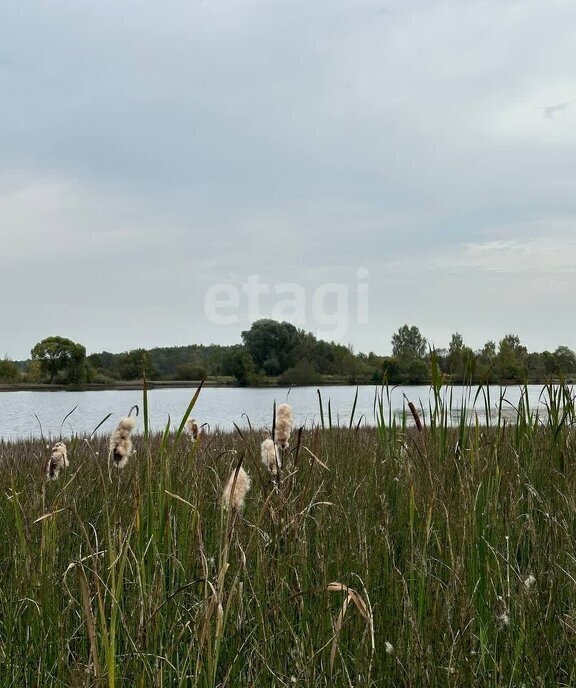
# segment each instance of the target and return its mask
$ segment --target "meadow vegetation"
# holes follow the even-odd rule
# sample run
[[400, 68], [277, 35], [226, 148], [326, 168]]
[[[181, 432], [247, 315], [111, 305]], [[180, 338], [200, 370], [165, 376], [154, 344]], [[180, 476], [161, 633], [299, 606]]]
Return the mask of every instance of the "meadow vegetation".
[[[488, 425], [480, 425], [471, 409], [452, 409], [450, 387], [443, 387], [435, 366], [430, 406], [418, 412], [426, 421], [421, 432], [411, 423], [410, 411], [400, 416], [387, 411], [385, 387], [375, 401], [375, 427], [353, 416], [345, 426], [334, 426], [329, 402], [319, 394], [320, 425], [292, 431], [273, 476], [261, 462], [261, 443], [273, 429], [242, 428], [233, 433], [195, 429], [196, 439], [185, 431], [195, 398], [175, 432], [149, 433], [145, 396], [125, 468], [116, 469], [108, 436], [65, 437], [68, 464], [55, 481], [44, 479], [52, 442], [32, 440], [0, 444], [0, 686], [343, 686], [576, 686], [576, 486], [573, 390], [565, 385], [546, 388], [546, 411], [538, 413], [525, 392], [510, 422], [504, 398], [490, 399], [485, 388], [469, 391], [485, 403]], [[240, 509], [221, 498], [226, 484], [243, 470], [252, 480]], [[114, 447], [126, 435], [112, 437]]]

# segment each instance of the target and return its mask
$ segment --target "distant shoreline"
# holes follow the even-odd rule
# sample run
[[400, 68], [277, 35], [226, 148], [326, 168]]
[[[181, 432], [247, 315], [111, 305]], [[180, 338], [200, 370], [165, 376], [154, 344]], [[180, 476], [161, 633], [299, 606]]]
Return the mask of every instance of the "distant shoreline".
[[[23, 391], [44, 392], [65, 391], [74, 392], [97, 391], [125, 391], [142, 390], [143, 386], [142, 380], [111, 383], [88, 383], [80, 385], [74, 385], [31, 383], [0, 383], [0, 392], [16, 392]], [[277, 387], [288, 387], [289, 385], [280, 384], [275, 381], [263, 384], [249, 385], [243, 387], [233, 382], [212, 381], [206, 380], [203, 385], [204, 388], [238, 388], [247, 389], [251, 388], [262, 389]], [[201, 381], [147, 381], [147, 390], [189, 388], [194, 389], [198, 387]], [[328, 386], [334, 386], [351, 387], [356, 386], [357, 383], [349, 383], [345, 381], [337, 381], [329, 380], [311, 385], [297, 385], [301, 386], [313, 386], [317, 387]], [[376, 383], [358, 383], [361, 386], [372, 386]]]
[[[0, 384], [0, 392], [11, 392], [26, 391], [43, 392], [66, 391], [74, 392], [95, 391], [105, 391], [124, 390], [128, 391], [139, 390], [143, 389], [143, 384], [141, 380], [112, 383], [88, 383], [80, 385], [49, 384], [35, 383], [4, 383]], [[197, 388], [201, 381], [147, 381], [147, 389], [178, 388]], [[213, 381], [206, 381], [202, 387], [234, 387], [236, 385]]]
[[[141, 380], [110, 383], [88, 383], [80, 385], [74, 385], [31, 383], [0, 383], [0, 392], [20, 392], [24, 391], [39, 392], [51, 392], [62, 391], [75, 392], [98, 391], [127, 391], [142, 390], [143, 384]], [[264, 384], [256, 384], [241, 386], [233, 382], [224, 382], [216, 380], [205, 380], [203, 388], [212, 388], [261, 389], [284, 387], [324, 387], [328, 386], [341, 387], [372, 386], [380, 386], [382, 383], [368, 382], [362, 382], [358, 383], [332, 379], [312, 384], [292, 385], [282, 384], [274, 380]], [[147, 381], [147, 389], [194, 389], [199, 386], [200, 381]], [[521, 386], [525, 383], [513, 381], [495, 381], [489, 383], [489, 386], [505, 387], [514, 386]], [[408, 383], [390, 384], [391, 387], [431, 386], [431, 381], [422, 383]], [[532, 385], [560, 384], [561, 380], [552, 380], [540, 381], [529, 381], [525, 384]], [[454, 382], [445, 382], [443, 386], [464, 387], [465, 384]], [[567, 384], [574, 384], [574, 380], [567, 380]], [[479, 387], [475, 383], [472, 387]]]

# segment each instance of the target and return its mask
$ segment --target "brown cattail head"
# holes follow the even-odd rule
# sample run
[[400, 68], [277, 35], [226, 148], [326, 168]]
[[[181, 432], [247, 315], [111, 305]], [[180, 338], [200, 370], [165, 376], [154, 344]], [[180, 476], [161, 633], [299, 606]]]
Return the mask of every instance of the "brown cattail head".
[[250, 489], [251, 483], [250, 478], [242, 466], [238, 470], [234, 469], [231, 474], [225, 487], [222, 496], [222, 502], [225, 509], [239, 510], [243, 508], [246, 495]]
[[120, 469], [126, 465], [131, 454], [133, 446], [130, 435], [136, 424], [135, 418], [130, 417], [122, 418], [110, 439], [110, 455], [115, 466]]
[[421, 421], [417, 410], [415, 406], [412, 402], [409, 402], [408, 405], [415, 422], [416, 427], [419, 432], [422, 432], [423, 428], [422, 422]]
[[186, 424], [186, 428], [187, 430], [195, 441], [198, 440], [201, 430], [198, 425], [195, 419], [189, 419]]
[[285, 403], [278, 406], [276, 413], [275, 436], [276, 443], [282, 448], [284, 449], [288, 447], [293, 424], [292, 407]]
[[261, 443], [261, 459], [263, 463], [272, 476], [276, 477], [281, 466], [281, 460], [276, 449], [276, 445], [272, 439], [268, 438]]
[[56, 480], [59, 476], [60, 471], [68, 466], [67, 450], [66, 445], [62, 442], [56, 442], [52, 448], [51, 457], [47, 464], [46, 475], [48, 480]]

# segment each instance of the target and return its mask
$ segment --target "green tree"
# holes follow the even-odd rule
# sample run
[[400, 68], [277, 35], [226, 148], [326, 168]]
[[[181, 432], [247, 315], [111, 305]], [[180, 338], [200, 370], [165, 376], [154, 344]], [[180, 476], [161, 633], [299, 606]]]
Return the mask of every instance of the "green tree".
[[156, 379], [156, 372], [152, 364], [149, 352], [144, 349], [135, 349], [123, 354], [120, 364], [120, 375], [122, 380], [133, 380], [142, 379], [144, 374], [149, 379]]
[[500, 341], [496, 360], [499, 379], [512, 381], [521, 382], [525, 376], [525, 359], [527, 355], [527, 349], [521, 344], [518, 336], [513, 334], [508, 334]]
[[557, 361], [555, 355], [551, 352], [547, 350], [539, 354], [534, 354], [541, 359], [544, 374], [542, 378], [548, 378], [558, 373]]
[[470, 383], [477, 379], [476, 377], [478, 357], [470, 347], [464, 345], [461, 352], [461, 366], [460, 381]]
[[461, 376], [462, 370], [462, 355], [464, 347], [463, 336], [457, 332], [452, 335], [448, 351], [448, 372], [452, 374], [452, 375]]
[[381, 372], [376, 371], [373, 376], [373, 380], [378, 383], [386, 382], [388, 384], [397, 384], [400, 380], [400, 367], [398, 361], [395, 357], [383, 357], [381, 365]]
[[20, 377], [20, 372], [16, 364], [12, 361], [7, 358], [0, 359], [0, 382], [11, 383], [16, 382]]
[[449, 353], [447, 348], [434, 348], [431, 353], [431, 357], [433, 355], [438, 366], [440, 371], [443, 373], [448, 373], [448, 357]]
[[240, 386], [246, 386], [253, 380], [255, 373], [255, 369], [254, 362], [248, 351], [242, 346], [234, 346], [229, 349], [223, 357], [222, 366], [224, 374], [233, 376]]
[[69, 339], [57, 336], [53, 336], [45, 339], [35, 345], [31, 352], [32, 360], [39, 362], [42, 373], [47, 377], [50, 384], [57, 378], [64, 383], [85, 381], [86, 371], [86, 351], [85, 347]]
[[333, 350], [334, 365], [338, 375], [345, 377], [351, 382], [355, 381], [362, 367], [360, 362], [354, 353], [351, 347], [333, 343], [332, 342]]
[[481, 383], [486, 384], [493, 380], [495, 376], [494, 371], [495, 360], [497, 355], [497, 348], [495, 342], [489, 341], [485, 343], [482, 349], [477, 352], [477, 378]]
[[411, 384], [425, 384], [428, 380], [429, 376], [428, 367], [425, 361], [421, 359], [412, 359], [407, 365], [407, 369], [405, 372], [407, 382]]
[[257, 367], [262, 370], [268, 375], [278, 375], [294, 365], [296, 361], [295, 350], [301, 339], [301, 335], [295, 326], [287, 322], [279, 322], [269, 319], [264, 319], [254, 322], [249, 330], [242, 332], [242, 339], [247, 350]]
[[497, 353], [497, 348], [495, 342], [490, 340], [490, 341], [486, 342], [483, 348], [480, 353], [481, 357], [489, 362], [493, 362], [496, 357]]
[[554, 352], [554, 357], [556, 364], [558, 374], [569, 374], [576, 371], [576, 353], [566, 346], [559, 346]]
[[87, 362], [90, 368], [91, 374], [91, 381], [102, 383], [107, 383], [120, 380], [120, 376], [119, 367], [122, 360], [122, 354], [115, 354], [105, 351], [97, 354], [92, 354], [87, 357]]
[[24, 381], [28, 383], [38, 383], [42, 382], [44, 378], [44, 374], [41, 366], [39, 360], [29, 360], [26, 364], [24, 375]]
[[[524, 361], [528, 380], [533, 381], [545, 381], [554, 371], [555, 363], [553, 354], [546, 352], [538, 353], [534, 352], [527, 355]], [[552, 365], [549, 375], [548, 373], [547, 367], [551, 361]]]
[[322, 375], [318, 373], [313, 363], [305, 359], [301, 359], [295, 366], [290, 368], [281, 375], [280, 380], [281, 384], [288, 385], [316, 385], [322, 382]]
[[413, 359], [424, 358], [427, 348], [427, 342], [420, 332], [419, 327], [404, 325], [392, 336], [392, 346], [393, 356], [399, 359], [407, 361]]
[[310, 358], [316, 365], [318, 372], [331, 375], [336, 374], [337, 368], [334, 345], [322, 340], [316, 340], [312, 334], [308, 333], [306, 336], [312, 343], [309, 351], [305, 350], [301, 351], [299, 345], [297, 353], [298, 358]]
[[173, 377], [176, 380], [195, 381], [199, 381], [203, 379], [207, 376], [207, 372], [206, 368], [193, 362], [189, 362], [178, 366]]

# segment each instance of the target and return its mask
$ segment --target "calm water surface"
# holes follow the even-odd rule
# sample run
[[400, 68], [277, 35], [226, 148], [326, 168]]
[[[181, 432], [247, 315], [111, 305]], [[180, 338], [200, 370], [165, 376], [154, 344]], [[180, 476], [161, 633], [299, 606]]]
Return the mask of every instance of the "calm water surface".
[[[63, 418], [77, 405], [76, 411], [64, 422], [63, 435], [90, 433], [107, 414], [113, 414], [97, 432], [106, 434], [112, 431], [119, 418], [127, 413], [131, 406], [143, 402], [140, 391], [111, 390], [105, 391], [68, 392], [61, 391], [47, 392], [0, 392], [0, 440], [16, 440], [23, 437], [40, 437], [40, 428], [34, 414], [38, 415], [45, 437], [58, 437]], [[207, 388], [202, 391], [192, 415], [201, 422], [208, 422], [212, 428], [232, 429], [234, 423], [244, 427], [247, 423], [246, 415], [254, 427], [271, 426], [273, 402], [286, 402], [287, 388], [260, 389], [224, 388]], [[176, 428], [195, 390], [191, 388], [150, 390], [149, 395], [149, 410], [152, 429], [162, 430], [170, 417], [171, 426]], [[333, 423], [348, 424], [355, 396], [355, 387], [321, 387], [326, 423], [328, 418], [328, 399], [331, 406]], [[300, 387], [291, 389], [288, 399], [294, 410], [296, 424], [311, 424], [320, 421], [317, 387]], [[427, 408], [430, 398], [430, 388], [426, 386], [397, 387], [391, 393], [391, 404], [393, 412], [401, 413], [405, 403], [404, 394], [413, 402]], [[363, 423], [374, 424], [374, 401], [378, 386], [360, 386], [354, 418], [356, 423], [363, 415]], [[462, 404], [463, 396], [470, 408], [473, 400], [467, 388], [453, 387], [452, 406], [456, 411]], [[520, 387], [508, 387], [506, 393], [505, 411], [511, 415], [521, 393]], [[532, 405], [537, 405], [542, 386], [529, 386], [529, 397]], [[501, 387], [490, 387], [491, 404], [495, 416]], [[481, 421], [485, 418], [483, 399], [476, 404]]]

